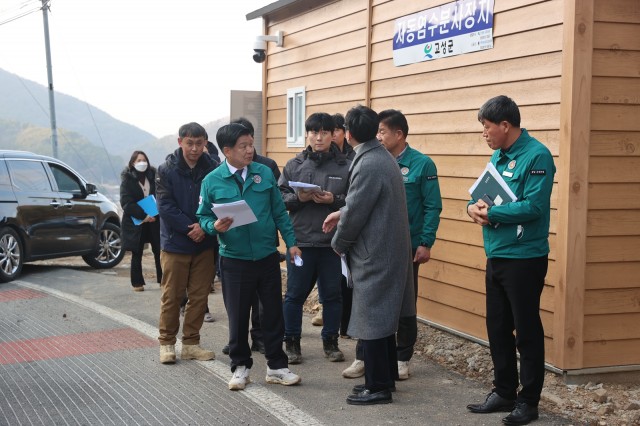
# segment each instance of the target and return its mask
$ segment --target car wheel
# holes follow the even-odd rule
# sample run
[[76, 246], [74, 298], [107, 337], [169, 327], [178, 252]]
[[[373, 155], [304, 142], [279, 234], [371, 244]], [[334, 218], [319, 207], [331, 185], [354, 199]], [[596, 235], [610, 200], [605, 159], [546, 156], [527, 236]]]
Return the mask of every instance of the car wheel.
[[21, 272], [24, 261], [22, 245], [21, 241], [17, 233], [11, 228], [5, 227], [0, 229], [0, 282], [8, 282], [13, 280], [18, 277]]
[[122, 247], [121, 233], [121, 229], [117, 226], [111, 223], [105, 223], [100, 233], [98, 244], [97, 251], [90, 255], [83, 256], [83, 260], [89, 265], [97, 269], [107, 269], [116, 266], [123, 258], [125, 253]]

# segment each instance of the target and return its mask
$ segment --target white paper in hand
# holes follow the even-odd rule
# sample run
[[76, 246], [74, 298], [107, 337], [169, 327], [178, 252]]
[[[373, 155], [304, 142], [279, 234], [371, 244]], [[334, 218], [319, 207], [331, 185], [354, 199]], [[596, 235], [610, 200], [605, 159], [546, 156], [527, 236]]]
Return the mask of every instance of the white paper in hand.
[[245, 200], [241, 200], [224, 204], [212, 204], [212, 212], [219, 218], [229, 217], [233, 219], [233, 222], [229, 228], [230, 229], [252, 223], [258, 221], [255, 215]]
[[314, 184], [304, 183], [305, 182], [288, 181], [289, 186], [295, 190], [297, 192], [301, 190], [308, 192], [322, 192], [322, 190], [320, 186]]

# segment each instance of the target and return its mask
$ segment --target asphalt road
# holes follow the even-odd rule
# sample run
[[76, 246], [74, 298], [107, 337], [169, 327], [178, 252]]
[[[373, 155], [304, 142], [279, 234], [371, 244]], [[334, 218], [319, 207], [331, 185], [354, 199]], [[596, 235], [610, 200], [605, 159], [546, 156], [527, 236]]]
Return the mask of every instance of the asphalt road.
[[[266, 364], [262, 355], [255, 353], [250, 384], [245, 391], [233, 392], [226, 387], [231, 376], [228, 357], [220, 352], [227, 340], [227, 321], [220, 290], [209, 296], [209, 305], [216, 322], [203, 324], [201, 345], [216, 352], [216, 361], [179, 361], [174, 365], [161, 365], [158, 360], [157, 328], [160, 288], [149, 279], [144, 292], [134, 293], [127, 278], [110, 271], [89, 271], [85, 268], [64, 268], [48, 265], [26, 265], [20, 280], [0, 285], [0, 425], [29, 424], [153, 424], [316, 424], [361, 426], [384, 425], [501, 425], [502, 413], [479, 415], [469, 413], [464, 407], [469, 403], [483, 400], [487, 391], [479, 384], [424, 360], [412, 362], [412, 378], [398, 383], [393, 404], [363, 407], [346, 405], [345, 399], [352, 386], [364, 379], [343, 379], [340, 372], [354, 360], [355, 341], [341, 339], [339, 343], [348, 360], [341, 363], [330, 363], [323, 356], [319, 327], [310, 326], [310, 317], [305, 317], [302, 341], [304, 363], [290, 368], [303, 378], [299, 386], [289, 387], [265, 384]], [[542, 411], [538, 425], [569, 425], [570, 421]]]

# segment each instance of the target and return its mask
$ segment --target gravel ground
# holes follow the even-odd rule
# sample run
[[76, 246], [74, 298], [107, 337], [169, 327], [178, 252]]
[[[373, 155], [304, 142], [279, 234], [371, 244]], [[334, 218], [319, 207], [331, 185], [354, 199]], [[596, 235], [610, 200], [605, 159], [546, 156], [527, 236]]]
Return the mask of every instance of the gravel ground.
[[[547, 371], [544, 385], [541, 404], [544, 409], [571, 418], [577, 425], [600, 426], [615, 426], [640, 425], [640, 384], [590, 383], [583, 385], [566, 385], [561, 376]], [[412, 362], [434, 362], [484, 384], [489, 392], [493, 375], [489, 348], [419, 322], [417, 344]], [[95, 271], [83, 262], [81, 258], [73, 257], [40, 262], [39, 263], [78, 268], [88, 271]], [[149, 282], [155, 282], [155, 271], [150, 250], [146, 250], [143, 259], [143, 271]], [[309, 321], [320, 307], [315, 288], [304, 306]], [[111, 271], [121, 277], [129, 277], [130, 257], [128, 253], [119, 265]], [[286, 285], [286, 273], [283, 271], [283, 293]], [[216, 291], [221, 291], [218, 283]]]
[[[544, 409], [571, 418], [577, 425], [600, 426], [617, 426], [640, 425], [640, 384], [590, 383], [583, 385], [566, 385], [562, 377], [552, 372], [546, 372], [541, 404]], [[412, 362], [434, 362], [486, 385], [487, 393], [491, 388], [493, 372], [489, 348], [419, 322], [418, 327], [418, 337]], [[315, 315], [320, 307], [317, 297], [317, 292], [314, 288], [304, 308], [311, 316]]]

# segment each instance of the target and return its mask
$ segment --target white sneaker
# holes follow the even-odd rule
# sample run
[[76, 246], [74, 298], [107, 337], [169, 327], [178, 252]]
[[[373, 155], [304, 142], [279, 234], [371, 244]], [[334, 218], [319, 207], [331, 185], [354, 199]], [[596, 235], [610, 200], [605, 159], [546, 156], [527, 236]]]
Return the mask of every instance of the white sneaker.
[[230, 381], [229, 380], [228, 386], [230, 390], [244, 390], [246, 385], [251, 382], [249, 377], [250, 369], [245, 366], [237, 366]]
[[211, 323], [215, 321], [214, 317], [210, 314], [212, 313], [207, 312], [204, 316], [204, 322], [206, 322]]
[[300, 376], [296, 375], [287, 368], [283, 368], [274, 370], [267, 368], [266, 382], [273, 384], [280, 384], [288, 386], [296, 384], [300, 382], [301, 380]]
[[363, 376], [365, 371], [364, 361], [356, 359], [351, 365], [342, 372], [342, 376], [346, 378], [357, 378]]
[[399, 380], [404, 380], [408, 379], [410, 375], [409, 368], [409, 361], [398, 361], [398, 368]]

